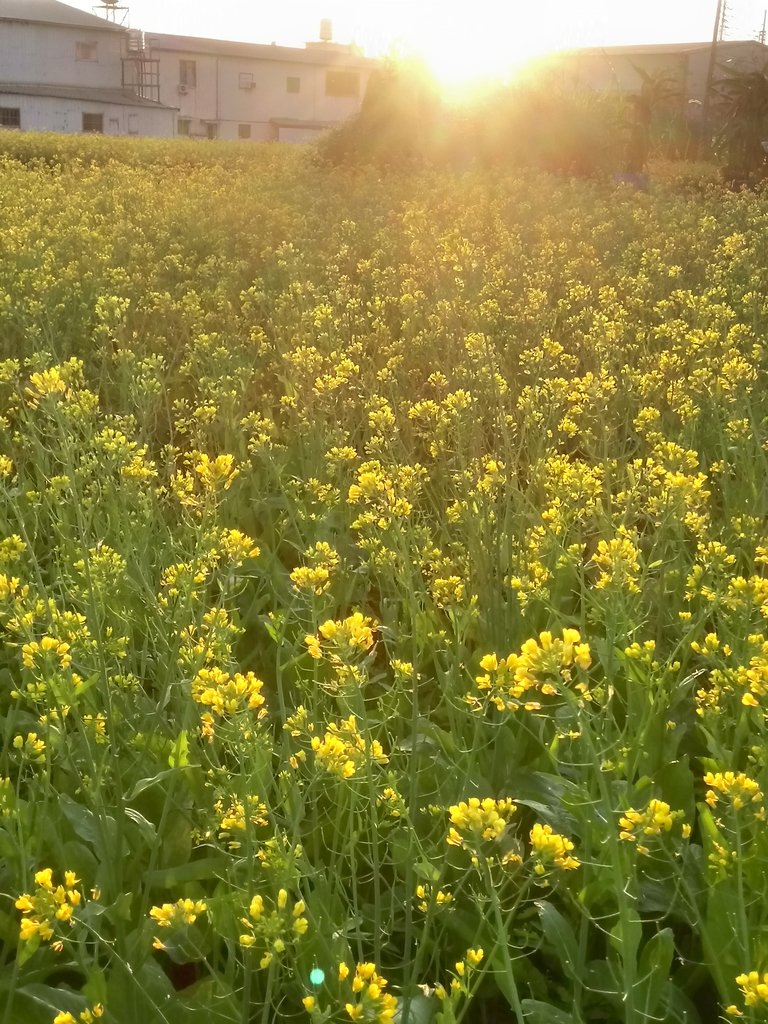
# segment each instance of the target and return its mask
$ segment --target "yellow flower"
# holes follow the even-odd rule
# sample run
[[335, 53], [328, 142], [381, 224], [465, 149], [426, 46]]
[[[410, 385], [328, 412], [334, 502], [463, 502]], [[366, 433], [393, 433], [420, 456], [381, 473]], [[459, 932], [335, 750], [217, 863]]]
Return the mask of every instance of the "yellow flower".
[[187, 899], [179, 899], [175, 904], [164, 904], [160, 906], [153, 906], [150, 910], [149, 915], [161, 928], [179, 928], [194, 924], [198, 917], [207, 911], [207, 905], [204, 901]]
[[192, 468], [198, 476], [205, 491], [212, 494], [229, 489], [240, 471], [235, 466], [234, 456], [230, 454], [222, 454], [213, 459], [205, 454], [199, 454]]
[[[757, 782], [744, 774], [731, 771], [725, 772], [708, 772], [704, 777], [705, 784], [710, 787], [705, 796], [706, 801], [713, 809], [723, 797], [727, 798], [733, 810], [738, 811], [748, 806], [759, 820], [763, 820], [765, 816], [765, 811], [762, 805], [763, 795]], [[757, 808], [749, 806], [755, 804], [761, 805]]]
[[555, 866], [563, 870], [574, 870], [580, 867], [580, 860], [570, 855], [574, 849], [574, 844], [564, 836], [554, 833], [550, 826], [535, 823], [530, 833], [530, 838], [532, 849], [539, 859], [534, 869], [537, 874], [544, 874], [551, 865]]
[[500, 799], [471, 797], [468, 801], [449, 807], [449, 816], [452, 826], [446, 840], [449, 845], [460, 847], [474, 852], [481, 843], [499, 839], [504, 833], [517, 808], [510, 798]]

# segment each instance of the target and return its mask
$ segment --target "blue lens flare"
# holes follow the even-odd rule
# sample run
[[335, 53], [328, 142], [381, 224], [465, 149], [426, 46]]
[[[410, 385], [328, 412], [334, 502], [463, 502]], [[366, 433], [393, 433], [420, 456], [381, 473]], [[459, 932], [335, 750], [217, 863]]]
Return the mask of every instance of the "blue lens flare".
[[325, 977], [325, 973], [320, 967], [314, 967], [311, 971], [309, 977], [310, 983], [314, 986], [320, 986], [324, 981]]

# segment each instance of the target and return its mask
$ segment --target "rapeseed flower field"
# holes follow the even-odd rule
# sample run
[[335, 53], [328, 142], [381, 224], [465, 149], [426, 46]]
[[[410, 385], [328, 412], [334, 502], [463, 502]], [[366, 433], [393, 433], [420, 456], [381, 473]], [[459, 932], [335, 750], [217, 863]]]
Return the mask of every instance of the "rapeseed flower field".
[[730, 192], [670, 170], [647, 195], [603, 184], [492, 172], [400, 175], [320, 170], [302, 150], [5, 135], [0, 140], [0, 1017], [2, 1024], [351, 1022], [565, 1024], [768, 1020], [768, 387], [768, 196]]

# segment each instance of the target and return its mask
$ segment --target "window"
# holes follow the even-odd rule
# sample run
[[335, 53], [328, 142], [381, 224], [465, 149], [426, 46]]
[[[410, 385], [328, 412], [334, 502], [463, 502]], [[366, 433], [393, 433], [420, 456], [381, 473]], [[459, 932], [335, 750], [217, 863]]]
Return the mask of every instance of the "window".
[[251, 131], [252, 127], [251, 124], [238, 124], [238, 139], [251, 139]]
[[76, 42], [76, 61], [97, 61], [97, 42]]
[[286, 91], [289, 93], [300, 93], [301, 79], [297, 76], [288, 76], [286, 80]]
[[118, 118], [109, 118], [109, 135], [120, 135], [120, 123]]
[[208, 122], [206, 125], [206, 135], [209, 140], [213, 140], [217, 138], [218, 134], [218, 124], [215, 122]]
[[191, 119], [185, 118], [179, 118], [177, 121], [177, 134], [180, 136], [189, 136], [191, 131]]
[[338, 69], [326, 71], [326, 95], [330, 96], [349, 97], [355, 97], [359, 95], [360, 85], [360, 72]]
[[239, 88], [248, 90], [253, 88], [254, 86], [253, 74], [249, 73], [239, 73]]
[[20, 112], [20, 108], [0, 107], [0, 127], [7, 128], [21, 128]]
[[189, 87], [196, 87], [196, 60], [182, 59], [180, 62], [179, 84]]
[[82, 131], [86, 133], [103, 133], [103, 114], [87, 113], [82, 113]]
[[138, 114], [132, 113], [128, 113], [128, 133], [131, 135], [138, 135], [139, 133]]

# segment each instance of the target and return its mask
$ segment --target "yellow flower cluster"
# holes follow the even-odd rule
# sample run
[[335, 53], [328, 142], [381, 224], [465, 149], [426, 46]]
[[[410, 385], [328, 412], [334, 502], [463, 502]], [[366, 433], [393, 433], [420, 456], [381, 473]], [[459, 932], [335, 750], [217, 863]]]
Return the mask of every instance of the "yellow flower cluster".
[[311, 740], [311, 746], [317, 761], [326, 771], [343, 779], [351, 779], [363, 765], [372, 762], [382, 765], [388, 763], [388, 759], [383, 750], [381, 743], [377, 740], [366, 741], [359, 732], [355, 716], [351, 715], [338, 724], [330, 722], [323, 740], [314, 735]]
[[449, 808], [449, 818], [451, 825], [446, 840], [449, 845], [459, 847], [474, 853], [483, 843], [497, 840], [504, 834], [517, 807], [510, 798], [498, 799], [473, 797]]
[[207, 912], [207, 904], [203, 901], [197, 901], [187, 898], [182, 898], [173, 904], [167, 903], [160, 906], [154, 906], [150, 909], [149, 916], [162, 928], [174, 929], [191, 925], [195, 923], [197, 917]]
[[258, 720], [266, 716], [265, 698], [262, 693], [264, 683], [257, 678], [253, 672], [231, 674], [218, 668], [204, 668], [199, 671], [192, 682], [192, 696], [197, 703], [205, 707], [209, 707], [214, 714], [220, 717], [230, 717], [246, 711], [255, 711]]
[[640, 591], [638, 579], [640, 569], [639, 558], [639, 550], [635, 543], [637, 538], [632, 536], [624, 529], [620, 529], [618, 537], [608, 540], [599, 540], [596, 552], [592, 560], [601, 572], [595, 584], [598, 589], [614, 589], [618, 592], [636, 593]]
[[227, 842], [227, 847], [231, 850], [237, 850], [241, 848], [242, 844], [240, 837], [247, 830], [249, 825], [262, 828], [268, 826], [269, 822], [266, 805], [255, 796], [247, 796], [244, 801], [233, 799], [228, 802], [220, 799], [215, 802], [214, 807], [218, 822], [219, 838]]
[[[474, 678], [483, 700], [475, 694], [467, 694], [466, 701], [473, 710], [482, 711], [487, 701], [499, 710], [515, 711], [521, 709], [532, 711], [541, 709], [540, 696], [550, 697], [557, 695], [561, 687], [572, 683], [574, 670], [586, 671], [591, 665], [590, 645], [582, 641], [578, 630], [567, 628], [562, 631], [562, 639], [556, 638], [548, 631], [542, 632], [538, 639], [529, 639], [523, 644], [520, 654], [511, 654], [506, 658], [499, 659], [496, 654], [485, 655], [479, 663], [483, 673]], [[574, 687], [579, 693], [587, 694], [586, 683], [580, 682]]]
[[[199, 916], [207, 913], [208, 907], [204, 901], [187, 898], [181, 898], [174, 904], [167, 903], [160, 906], [154, 906], [150, 909], [149, 916], [159, 927], [176, 932], [194, 924]], [[159, 937], [154, 937], [153, 942], [153, 948], [160, 950], [166, 949], [165, 944]]]
[[63, 670], [69, 668], [72, 662], [72, 657], [70, 653], [70, 645], [50, 636], [45, 636], [39, 641], [33, 641], [22, 646], [22, 659], [24, 667], [42, 674], [47, 670]]
[[709, 788], [705, 796], [706, 802], [714, 809], [722, 799], [727, 800], [733, 810], [737, 812], [745, 808], [749, 808], [756, 819], [761, 821], [765, 819], [765, 809], [762, 803], [763, 795], [757, 782], [741, 772], [725, 771], [727, 772], [708, 772], [704, 777], [704, 782]]
[[418, 884], [416, 888], [417, 905], [419, 910], [424, 913], [428, 913], [435, 907], [442, 907], [450, 905], [454, 901], [454, 896], [449, 890], [439, 889], [435, 891], [431, 885], [427, 884]]
[[49, 943], [58, 951], [63, 945], [60, 939], [53, 942], [57, 923], [66, 923], [71, 926], [74, 922], [75, 909], [82, 904], [82, 892], [77, 887], [79, 881], [73, 871], [65, 871], [63, 883], [55, 884], [52, 869], [48, 868], [36, 872], [34, 878], [37, 887], [33, 894], [23, 893], [15, 902], [16, 909], [20, 910], [23, 916], [20, 922], [20, 940], [35, 945], [41, 941]]
[[77, 1018], [69, 1011], [63, 1011], [57, 1014], [53, 1019], [52, 1024], [86, 1024], [93, 1024], [94, 1021], [102, 1017], [104, 1013], [104, 1006], [98, 1002], [89, 1009], [87, 1008], [79, 1013]]
[[[350, 981], [351, 997], [345, 1004], [345, 1011], [351, 1021], [370, 1021], [376, 1024], [389, 1024], [394, 1018], [397, 1007], [397, 998], [385, 991], [388, 983], [377, 971], [374, 963], [358, 963]], [[339, 980], [346, 981], [349, 976], [349, 969], [345, 963], [339, 966]]]
[[366, 617], [360, 612], [356, 612], [342, 620], [328, 620], [321, 624], [316, 635], [307, 635], [304, 641], [310, 655], [317, 660], [327, 657], [332, 663], [344, 663], [358, 659], [370, 651], [374, 643], [374, 632], [379, 626], [372, 618]]
[[[672, 811], [669, 804], [653, 797], [644, 810], [640, 811], [630, 808], [626, 810], [619, 820], [620, 829], [619, 838], [624, 841], [635, 844], [639, 853], [647, 855], [651, 852], [645, 842], [638, 842], [638, 836], [658, 837], [671, 832], [675, 823], [683, 817], [683, 811]], [[683, 823], [681, 833], [683, 838], [689, 838], [691, 829], [689, 825]]]
[[435, 987], [435, 996], [442, 1003], [448, 1003], [453, 1011], [451, 1018], [455, 1018], [455, 1011], [459, 1002], [471, 994], [470, 983], [474, 975], [484, 958], [484, 951], [482, 947], [468, 949], [463, 959], [455, 963], [455, 973], [450, 983], [448, 990], [439, 982]]
[[268, 967], [276, 955], [280, 956], [307, 932], [309, 925], [308, 919], [304, 916], [306, 909], [304, 901], [300, 899], [291, 904], [287, 890], [282, 887], [270, 909], [266, 907], [264, 898], [257, 894], [251, 900], [247, 914], [240, 922], [249, 930], [239, 936], [240, 947], [248, 949], [260, 946], [264, 949], [258, 965], [263, 969]]
[[330, 589], [332, 577], [339, 564], [339, 557], [337, 552], [328, 542], [319, 542], [304, 551], [304, 557], [309, 564], [298, 567], [291, 572], [290, 578], [296, 590], [309, 592], [319, 597]]
[[537, 875], [544, 875], [553, 866], [565, 871], [570, 871], [579, 868], [581, 863], [572, 853], [575, 848], [573, 842], [564, 836], [553, 832], [551, 826], [535, 823], [530, 833], [530, 839], [532, 851], [536, 860], [534, 870]]

